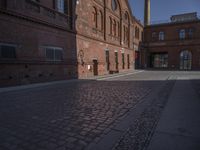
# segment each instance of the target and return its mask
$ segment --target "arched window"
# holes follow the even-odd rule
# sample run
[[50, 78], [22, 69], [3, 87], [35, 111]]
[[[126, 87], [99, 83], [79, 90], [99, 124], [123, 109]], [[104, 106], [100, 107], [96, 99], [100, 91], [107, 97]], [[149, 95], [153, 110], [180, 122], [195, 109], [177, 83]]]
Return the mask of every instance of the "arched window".
[[185, 39], [185, 29], [181, 29], [179, 32], [179, 38], [181, 39]]
[[118, 37], [120, 37], [120, 22], [118, 20], [117, 24], [118, 30]]
[[113, 18], [109, 17], [110, 23], [110, 35], [112, 35], [112, 26], [113, 22], [112, 24], [112, 19]]
[[128, 12], [125, 12], [124, 17], [124, 18], [127, 24], [128, 23], [129, 25], [129, 16]]
[[115, 19], [113, 21], [113, 35], [116, 36], [117, 26]]
[[124, 43], [126, 40], [126, 28], [127, 27], [123, 26], [123, 32], [124, 32], [123, 37]]
[[126, 38], [126, 43], [129, 43], [129, 34], [128, 27], [126, 27], [126, 36], [125, 34]]
[[99, 21], [100, 25], [100, 30], [103, 31], [104, 29], [104, 22], [103, 15], [102, 11], [99, 11], [100, 23]]
[[98, 27], [98, 25], [97, 22], [98, 24], [97, 19], [97, 10], [94, 6], [93, 8], [92, 15], [93, 26], [96, 28]]
[[164, 40], [165, 35], [163, 31], [162, 31], [160, 32], [159, 33], [159, 39], [160, 41]]
[[185, 50], [181, 52], [180, 55], [180, 69], [183, 70], [191, 70], [192, 66], [192, 53], [190, 51], [186, 50]]
[[139, 40], [140, 38], [140, 29], [138, 27], [138, 33], [137, 31], [138, 37]]
[[135, 36], [138, 40], [140, 37], [140, 31], [138, 27], [135, 27]]
[[111, 4], [113, 12], [114, 11], [117, 9], [117, 0], [112, 0]]

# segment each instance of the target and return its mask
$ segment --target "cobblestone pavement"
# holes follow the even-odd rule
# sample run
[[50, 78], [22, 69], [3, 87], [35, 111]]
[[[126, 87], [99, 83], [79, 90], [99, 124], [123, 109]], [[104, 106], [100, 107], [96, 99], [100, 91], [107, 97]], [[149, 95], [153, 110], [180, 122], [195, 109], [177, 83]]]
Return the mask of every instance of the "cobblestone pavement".
[[150, 101], [152, 102], [150, 104], [136, 120], [129, 128], [116, 144], [113, 148], [113, 150], [144, 150], [145, 147], [148, 146], [149, 143], [152, 135], [159, 119], [162, 111], [168, 99], [171, 89], [172, 89], [175, 82], [176, 81], [168, 81], [168, 82], [157, 95], [159, 96]]
[[[157, 86], [164, 82], [173, 72], [153, 72], [149, 71], [133, 75], [127, 76], [101, 81], [88, 81], [72, 82], [64, 84], [60, 84], [52, 85], [36, 88], [0, 93], [0, 150], [77, 150], [85, 149], [90, 143], [99, 141], [110, 131], [112, 127], [118, 123], [118, 119], [126, 115], [128, 111], [150, 93], [154, 91]], [[156, 108], [155, 113], [159, 114], [160, 110]], [[116, 144], [116, 149], [120, 149], [117, 146], [121, 144]], [[144, 120], [146, 115], [144, 111]], [[147, 109], [146, 112], [150, 110]]]

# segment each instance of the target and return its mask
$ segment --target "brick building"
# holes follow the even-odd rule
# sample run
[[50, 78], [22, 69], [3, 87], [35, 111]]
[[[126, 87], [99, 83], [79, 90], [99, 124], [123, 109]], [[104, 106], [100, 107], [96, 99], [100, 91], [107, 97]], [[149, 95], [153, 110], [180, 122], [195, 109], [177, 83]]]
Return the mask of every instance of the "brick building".
[[190, 13], [186, 14], [176, 15], [171, 17], [171, 21], [167, 23], [153, 24], [149, 25], [144, 28], [145, 36], [144, 42], [143, 44], [145, 52], [145, 56], [143, 56], [146, 61], [142, 63], [144, 68], [145, 64], [150, 68], [165, 69], [188, 70], [200, 70], [200, 21], [198, 18], [196, 13]]
[[[19, 84], [26, 84], [35, 82], [39, 82], [72, 78], [85, 78], [96, 75], [100, 75], [127, 70], [134, 69], [135, 58], [134, 45], [139, 45], [140, 40], [134, 38], [136, 25], [142, 28], [139, 22], [133, 17], [127, 0], [41, 0], [22, 0], [18, 1], [0, 0], [0, 86]], [[142, 32], [142, 29], [137, 33]]]
[[76, 23], [77, 35], [77, 43], [78, 63], [78, 67], [79, 77], [84, 78], [90, 76], [96, 75], [100, 75], [133, 69], [134, 69], [135, 55], [133, 50], [135, 45], [138, 45], [141, 39], [138, 35], [135, 38], [135, 34], [142, 34], [142, 29], [140, 30], [137, 28], [141, 27], [140, 23], [133, 17], [127, 0], [79, 0], [76, 11], [77, 17]]

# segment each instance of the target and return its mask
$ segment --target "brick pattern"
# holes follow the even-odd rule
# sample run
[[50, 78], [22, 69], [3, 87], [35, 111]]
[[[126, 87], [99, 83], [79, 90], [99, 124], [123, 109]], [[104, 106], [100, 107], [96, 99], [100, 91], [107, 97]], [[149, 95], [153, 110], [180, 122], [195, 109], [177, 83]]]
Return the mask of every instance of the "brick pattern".
[[[200, 44], [200, 21], [195, 21], [179, 23], [164, 24], [152, 25], [147, 27], [146, 26], [144, 30], [145, 36], [144, 34], [145, 40], [143, 46], [142, 66], [145, 67], [150, 67], [150, 60], [151, 62], [150, 54], [153, 53], [160, 53], [167, 52], [168, 54], [168, 68], [166, 69], [180, 69], [180, 55], [181, 51], [186, 50], [190, 51], [192, 54], [192, 70], [200, 70], [200, 61], [199, 63], [200, 50], [199, 52], [200, 47], [199, 42]], [[179, 36], [179, 32], [181, 29], [185, 29], [186, 33], [186, 35], [185, 39], [180, 40]], [[164, 32], [165, 36], [163, 41], [159, 41], [159, 40], [158, 36], [160, 31]], [[189, 29], [193, 29], [193, 35], [190, 39], [189, 34]], [[152, 38], [152, 34], [153, 32], [157, 33], [156, 38]]]
[[[1, 22], [0, 27], [0, 44], [12, 44], [16, 46], [16, 54], [17, 58], [12, 60], [0, 58], [0, 83], [2, 86], [19, 84], [26, 84], [36, 82], [67, 79], [73, 78], [94, 76], [93, 63], [93, 59], [97, 60], [97, 74], [99, 75], [108, 74], [107, 66], [105, 56], [105, 50], [110, 50], [110, 70], [116, 72], [128, 70], [127, 58], [125, 56], [125, 68], [122, 70], [122, 62], [121, 53], [129, 54], [130, 58], [130, 68], [134, 70], [134, 48], [133, 43], [139, 44], [140, 40], [135, 40], [133, 35], [135, 26], [139, 26], [142, 27], [141, 24], [132, 17], [127, 1], [120, 0], [116, 11], [112, 10], [110, 0], [105, 3], [101, 0], [82, 0], [77, 3], [73, 1], [73, 5], [71, 15], [63, 14], [57, 11], [56, 5], [51, 1], [42, 0], [38, 3], [30, 0], [23, 0], [17, 3], [8, 0], [5, 6], [2, 2], [0, 9], [1, 13], [0, 18]], [[44, 49], [47, 46], [58, 47], [63, 49], [63, 61], [59, 62], [47, 62]], [[109, 16], [118, 21], [120, 26], [116, 29], [119, 30], [119, 38], [110, 34], [109, 28], [110, 30]], [[98, 29], [94, 28], [92, 21], [92, 9], [95, 5], [98, 11], [97, 13]], [[118, 50], [119, 62], [117, 70], [115, 66], [115, 59], [114, 52]], [[99, 17], [100, 10], [102, 12], [103, 22], [99, 22], [100, 18]], [[79, 51], [84, 51], [84, 58], [80, 58]], [[128, 35], [127, 42], [123, 40], [125, 35]], [[42, 74], [46, 77], [41, 80], [41, 77], [37, 74]], [[125, 32], [124, 27], [129, 31], [127, 34], [123, 33]], [[100, 31], [99, 27], [100, 25], [104, 26]], [[53, 76], [49, 76], [49, 74], [53, 74]]]
[[85, 148], [90, 143], [100, 140], [114, 126], [117, 121], [117, 119], [123, 116], [143, 97], [151, 92], [152, 88], [159, 84], [151, 82], [144, 83], [135, 81], [113, 82], [102, 81], [100, 82], [93, 81], [87, 82], [76, 82], [65, 84], [61, 84], [33, 89], [5, 93], [1, 93], [0, 110], [0, 149], [9, 150], [15, 149], [16, 150], [38, 150], [42, 149], [55, 150], [65, 149], [69, 150], [71, 149], [76, 150]]

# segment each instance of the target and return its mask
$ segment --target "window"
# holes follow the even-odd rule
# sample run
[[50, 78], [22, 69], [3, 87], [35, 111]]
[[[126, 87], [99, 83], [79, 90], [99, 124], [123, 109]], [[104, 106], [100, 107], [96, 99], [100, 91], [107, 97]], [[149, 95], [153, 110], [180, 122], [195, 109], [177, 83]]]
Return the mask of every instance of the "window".
[[128, 64], [127, 68], [130, 69], [130, 56], [131, 55], [127, 54], [127, 66]]
[[106, 52], [106, 67], [108, 71], [110, 68], [110, 62], [109, 58], [110, 60], [109, 55], [109, 51], [108, 50], [104, 51]]
[[154, 54], [155, 53], [151, 54], [151, 62], [150, 66], [154, 68], [167, 68], [168, 66], [168, 53], [160, 53]]
[[115, 67], [117, 71], [118, 69], [118, 52], [115, 52]]
[[164, 32], [160, 31], [162, 32], [159, 32], [159, 39], [160, 41], [164, 40], [164, 36], [165, 36]]
[[57, 0], [57, 8], [59, 12], [64, 13], [64, 0]]
[[120, 37], [120, 24], [121, 23], [117, 22], [118, 30], [118, 37]]
[[135, 27], [135, 36], [138, 40], [140, 37], [140, 31], [138, 27]]
[[16, 46], [7, 44], [4, 44], [0, 45], [0, 58], [16, 58]]
[[63, 59], [63, 49], [61, 48], [51, 47], [47, 47], [46, 50], [46, 59], [50, 61], [62, 61]]
[[139, 40], [140, 38], [140, 29], [138, 27], [137, 36]]
[[100, 30], [103, 31], [104, 30], [104, 26], [103, 15], [102, 11], [99, 11], [100, 23]]
[[110, 35], [112, 35], [112, 18], [110, 17], [109, 16], [110, 20]]
[[185, 29], [181, 29], [179, 32], [179, 38], [181, 39], [185, 39]]
[[93, 8], [93, 13], [92, 11], [93, 19], [93, 25], [96, 29], [98, 27], [97, 18], [97, 10], [94, 6]]
[[116, 0], [112, 0], [112, 5], [111, 3], [112, 9], [114, 12], [117, 8], [117, 1]]
[[183, 70], [191, 70], [192, 68], [192, 53], [190, 51], [186, 50], [182, 51], [181, 50], [180, 57], [180, 69]]
[[117, 26], [116, 22], [117, 21], [113, 20], [113, 32], [114, 36], [116, 36]]
[[62, 13], [65, 13], [67, 15], [72, 15], [72, 0], [57, 0], [57, 10]]
[[122, 55], [122, 69], [125, 69], [125, 56], [123, 52]]
[[127, 27], [123, 26], [124, 32], [124, 43], [126, 40], [126, 28]]
[[128, 16], [127, 11], [124, 15], [126, 21], [127, 19], [128, 21]]
[[194, 31], [191, 27], [188, 32], [188, 34], [189, 38], [193, 38], [193, 33]]

